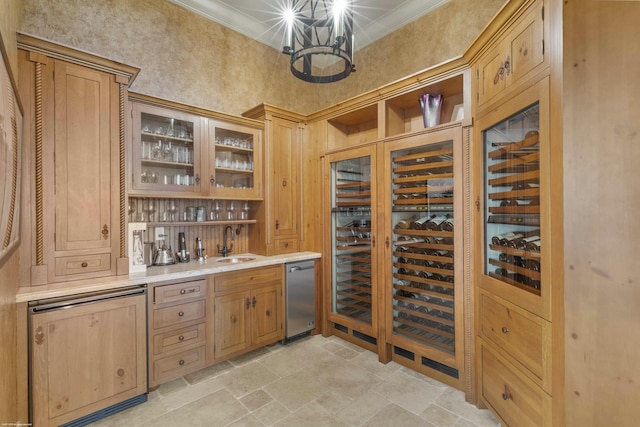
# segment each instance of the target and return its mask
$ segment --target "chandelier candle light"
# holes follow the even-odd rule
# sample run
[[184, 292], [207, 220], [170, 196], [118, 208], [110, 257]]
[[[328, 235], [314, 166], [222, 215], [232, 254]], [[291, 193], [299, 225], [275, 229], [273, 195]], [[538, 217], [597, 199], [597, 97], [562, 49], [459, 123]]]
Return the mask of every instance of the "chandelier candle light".
[[291, 5], [284, 14], [286, 25], [285, 45], [282, 50], [284, 54], [290, 55], [290, 69], [295, 76], [305, 81], [313, 83], [328, 83], [338, 81], [347, 77], [350, 73], [355, 71], [353, 60], [354, 39], [353, 34], [353, 13], [351, 0], [292, 0]]

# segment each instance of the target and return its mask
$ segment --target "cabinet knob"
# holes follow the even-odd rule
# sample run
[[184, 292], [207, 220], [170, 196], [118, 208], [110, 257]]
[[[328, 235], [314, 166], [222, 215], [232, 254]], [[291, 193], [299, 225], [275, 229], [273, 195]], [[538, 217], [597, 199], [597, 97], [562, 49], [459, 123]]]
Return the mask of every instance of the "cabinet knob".
[[276, 220], [275, 223], [275, 228], [278, 229], [279, 229], [279, 220]]
[[268, 310], [267, 309], [265, 313], [267, 317], [270, 316], [270, 311]]
[[89, 265], [88, 264], [85, 260], [85, 262], [82, 262], [81, 265], [84, 269], [85, 268]]
[[505, 334], [509, 333], [509, 329], [507, 327], [503, 327], [502, 326], [501, 331]]
[[184, 341], [184, 336], [180, 335], [182, 336], [178, 336], [180, 337], [178, 338], [180, 342]]
[[186, 290], [185, 289], [181, 289], [180, 292], [180, 294], [185, 294], [186, 292]]
[[210, 184], [213, 185], [215, 184], [215, 178], [212, 174], [210, 177]]
[[102, 234], [104, 239], [107, 239], [109, 235], [109, 229], [107, 224], [103, 225], [103, 230], [102, 228], [101, 234]]
[[285, 242], [284, 244], [285, 248], [288, 248], [289, 244], [289, 242]]
[[285, 180], [282, 181], [282, 186], [285, 187], [287, 186], [287, 181]]
[[183, 317], [184, 316], [184, 312], [180, 311], [178, 314], [179, 317]]
[[182, 366], [185, 364], [185, 361], [181, 359], [179, 362], [179, 365]]
[[195, 182], [196, 184], [200, 184], [200, 178], [199, 174], [196, 174], [195, 177]]

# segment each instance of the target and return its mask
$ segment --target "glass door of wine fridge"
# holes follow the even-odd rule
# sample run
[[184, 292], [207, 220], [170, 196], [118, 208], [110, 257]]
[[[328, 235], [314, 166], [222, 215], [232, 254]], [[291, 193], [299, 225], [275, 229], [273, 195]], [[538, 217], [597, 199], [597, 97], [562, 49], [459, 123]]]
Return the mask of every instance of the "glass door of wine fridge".
[[461, 294], [462, 263], [458, 255], [458, 232], [462, 237], [462, 223], [459, 213], [461, 192], [459, 185], [457, 154], [461, 139], [460, 128], [407, 138], [387, 145], [385, 161], [391, 170], [389, 198], [391, 209], [387, 226], [391, 228], [392, 241], [390, 247], [391, 279], [385, 286], [391, 303], [387, 307], [387, 319], [395, 354], [408, 355], [416, 362], [445, 373], [457, 380], [460, 361], [457, 352], [463, 353], [462, 315]]
[[479, 283], [481, 287], [534, 313], [546, 318], [549, 314], [550, 291], [548, 287], [549, 250], [547, 243], [550, 213], [548, 199], [551, 184], [548, 180], [550, 166], [547, 122], [541, 118], [548, 117], [548, 85], [540, 83], [477, 120], [479, 141], [477, 155], [479, 162], [478, 170], [482, 177], [477, 188], [477, 201], [480, 223], [478, 229], [478, 263]]
[[328, 181], [330, 213], [331, 284], [329, 320], [375, 337], [377, 310], [375, 286], [375, 259], [374, 242], [375, 218], [372, 214], [372, 210], [375, 205], [376, 192], [375, 177], [371, 175], [375, 168], [375, 155], [370, 149], [366, 148], [328, 156], [326, 164], [328, 169], [325, 177]]

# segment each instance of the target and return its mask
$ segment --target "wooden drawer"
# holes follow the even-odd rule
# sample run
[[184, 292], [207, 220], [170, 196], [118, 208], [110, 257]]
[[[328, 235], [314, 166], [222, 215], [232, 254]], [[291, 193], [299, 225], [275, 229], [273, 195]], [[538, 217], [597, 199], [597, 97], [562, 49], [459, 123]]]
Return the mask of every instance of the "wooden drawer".
[[204, 345], [205, 341], [205, 323], [199, 324], [175, 330], [157, 334], [153, 336], [153, 354], [156, 355], [167, 352], [198, 345]]
[[167, 326], [174, 325], [199, 319], [204, 319], [205, 315], [205, 301], [202, 300], [181, 304], [159, 309], [153, 311], [153, 329], [159, 329]]
[[280, 254], [284, 254], [289, 253], [298, 252], [299, 248], [298, 242], [297, 238], [290, 238], [286, 239], [275, 239], [274, 243], [275, 249], [275, 253]]
[[203, 368], [206, 366], [205, 355], [205, 345], [197, 348], [155, 360], [153, 363], [153, 377], [152, 386], [165, 382]]
[[481, 294], [481, 336], [493, 342], [520, 363], [544, 383], [549, 382], [549, 366], [551, 354], [551, 323], [522, 309], [505, 301], [501, 302], [485, 294]]
[[266, 283], [276, 281], [282, 281], [284, 273], [283, 271], [284, 267], [280, 263], [279, 265], [228, 272], [214, 275], [215, 291], [233, 290], [238, 288], [252, 285], [258, 283]]
[[111, 269], [111, 254], [106, 253], [104, 254], [84, 255], [80, 256], [60, 257], [55, 259], [55, 266], [56, 276], [59, 276], [90, 273], [102, 271], [107, 271]]
[[196, 298], [204, 298], [206, 295], [206, 280], [203, 279], [194, 281], [158, 286], [155, 287], [153, 296], [155, 304], [178, 302]]
[[551, 397], [520, 373], [505, 359], [492, 352], [489, 348], [483, 345], [481, 353], [482, 362], [482, 398], [504, 421], [509, 426], [533, 427], [550, 426], [551, 422], [550, 416], [551, 412]]

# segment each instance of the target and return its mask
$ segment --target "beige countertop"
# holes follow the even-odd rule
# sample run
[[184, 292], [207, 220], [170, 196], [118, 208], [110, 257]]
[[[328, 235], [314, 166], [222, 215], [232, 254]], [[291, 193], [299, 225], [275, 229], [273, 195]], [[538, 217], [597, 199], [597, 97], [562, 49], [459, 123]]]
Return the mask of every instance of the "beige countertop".
[[314, 252], [299, 252], [288, 254], [269, 256], [262, 256], [249, 253], [237, 254], [230, 258], [251, 257], [256, 259], [240, 263], [220, 263], [221, 257], [209, 258], [202, 261], [194, 261], [166, 266], [156, 266], [150, 267], [144, 272], [133, 273], [126, 275], [62, 282], [39, 286], [20, 288], [16, 296], [16, 302], [21, 303], [38, 300], [76, 295], [91, 292], [122, 288], [133, 285], [146, 284], [169, 280], [182, 279], [188, 279], [218, 273], [237, 270], [320, 258], [322, 254]]

